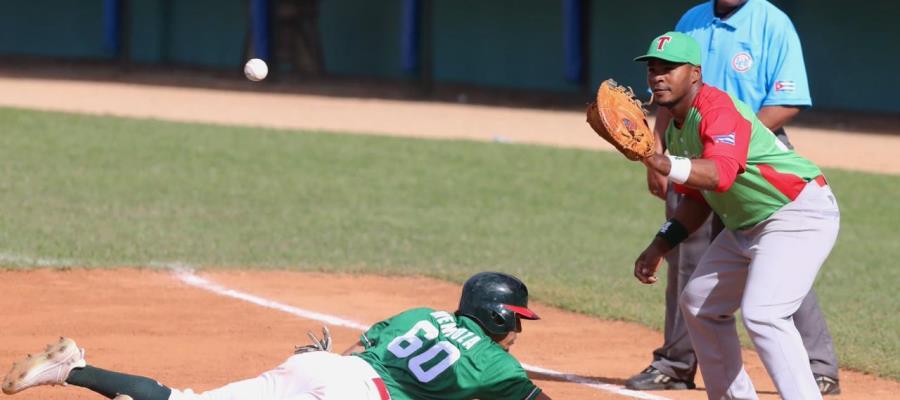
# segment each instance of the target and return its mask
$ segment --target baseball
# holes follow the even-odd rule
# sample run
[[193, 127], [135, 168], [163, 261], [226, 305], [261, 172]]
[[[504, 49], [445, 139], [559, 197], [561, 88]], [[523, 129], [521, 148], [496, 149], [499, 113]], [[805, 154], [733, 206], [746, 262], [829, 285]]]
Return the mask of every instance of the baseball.
[[268, 70], [267, 64], [262, 59], [254, 58], [247, 61], [244, 67], [244, 71], [245, 75], [249, 80], [254, 81], [261, 81], [267, 76]]

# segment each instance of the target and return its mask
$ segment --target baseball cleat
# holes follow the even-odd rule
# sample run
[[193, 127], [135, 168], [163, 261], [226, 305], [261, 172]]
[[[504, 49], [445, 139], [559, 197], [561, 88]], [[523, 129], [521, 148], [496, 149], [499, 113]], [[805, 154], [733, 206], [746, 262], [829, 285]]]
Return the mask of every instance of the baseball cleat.
[[815, 380], [819, 389], [821, 395], [839, 395], [841, 392], [840, 386], [838, 380], [824, 375], [815, 374]]
[[681, 390], [694, 389], [695, 385], [693, 382], [680, 380], [669, 376], [660, 371], [652, 366], [650, 366], [638, 374], [633, 376], [626, 381], [625, 388], [633, 390]]
[[61, 337], [59, 341], [48, 346], [44, 352], [33, 355], [29, 355], [23, 360], [15, 364], [3, 380], [2, 391], [6, 394], [14, 394], [31, 387], [43, 385], [64, 385], [72, 369], [86, 366], [84, 358], [84, 349], [79, 349], [73, 339]]

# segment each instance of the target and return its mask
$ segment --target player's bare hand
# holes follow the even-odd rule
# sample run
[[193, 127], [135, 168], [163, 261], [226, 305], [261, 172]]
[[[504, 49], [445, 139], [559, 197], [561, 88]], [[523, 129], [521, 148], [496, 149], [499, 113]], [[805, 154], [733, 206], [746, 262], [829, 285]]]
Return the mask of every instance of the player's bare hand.
[[654, 284], [657, 280], [656, 273], [657, 273], [665, 251], [659, 248], [658, 242], [654, 241], [640, 255], [635, 262], [634, 269], [634, 276], [641, 282], [645, 284]]
[[667, 177], [649, 167], [647, 169], [647, 179], [648, 189], [651, 194], [663, 200], [666, 200], [666, 196], [668, 181]]

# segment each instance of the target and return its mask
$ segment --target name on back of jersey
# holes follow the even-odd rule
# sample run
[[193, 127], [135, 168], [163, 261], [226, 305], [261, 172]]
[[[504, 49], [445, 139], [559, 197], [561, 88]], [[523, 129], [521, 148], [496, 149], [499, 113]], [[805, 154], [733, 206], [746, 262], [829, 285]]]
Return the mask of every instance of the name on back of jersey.
[[449, 339], [457, 343], [462, 347], [469, 350], [481, 341], [481, 337], [465, 328], [461, 328], [457, 326], [455, 317], [446, 311], [436, 311], [431, 313], [431, 315], [440, 325], [440, 329], [443, 335]]

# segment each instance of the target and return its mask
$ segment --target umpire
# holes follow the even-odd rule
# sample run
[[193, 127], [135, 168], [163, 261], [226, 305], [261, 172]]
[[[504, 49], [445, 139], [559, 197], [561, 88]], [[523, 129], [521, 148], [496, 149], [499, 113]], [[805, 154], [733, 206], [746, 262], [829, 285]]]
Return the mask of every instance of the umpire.
[[[783, 128], [801, 109], [812, 106], [800, 42], [789, 16], [765, 0], [710, 0], [687, 11], [680, 19], [675, 30], [690, 35], [701, 44], [703, 78], [706, 83], [730, 93], [751, 106], [761, 121], [788, 147], [792, 148]], [[721, 221], [714, 215], [703, 226], [677, 248], [667, 254], [668, 274], [666, 301], [665, 337], [663, 346], [653, 352], [653, 361], [649, 367], [626, 382], [626, 387], [637, 390], [693, 389], [697, 362], [678, 303], [678, 297], [712, 240], [723, 228]], [[832, 341], [814, 291], [810, 291], [793, 317], [810, 359], [810, 365], [822, 395], [839, 394], [838, 367]], [[651, 193], [665, 200], [668, 219], [682, 198], [668, 186], [667, 178], [648, 169], [648, 187]], [[671, 114], [659, 107], [654, 130], [662, 146], [665, 131], [671, 119]]]

